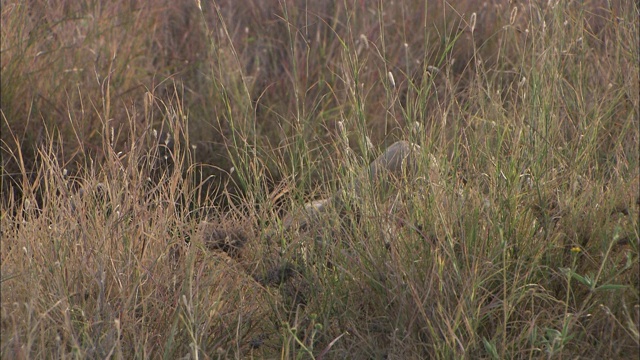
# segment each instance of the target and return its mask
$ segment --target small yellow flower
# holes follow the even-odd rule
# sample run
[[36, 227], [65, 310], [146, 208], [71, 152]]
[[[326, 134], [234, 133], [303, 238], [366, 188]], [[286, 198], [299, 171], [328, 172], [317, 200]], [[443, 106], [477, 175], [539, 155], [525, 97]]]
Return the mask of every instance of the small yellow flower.
[[579, 246], [575, 246], [571, 248], [571, 252], [576, 254], [581, 252], [582, 250]]

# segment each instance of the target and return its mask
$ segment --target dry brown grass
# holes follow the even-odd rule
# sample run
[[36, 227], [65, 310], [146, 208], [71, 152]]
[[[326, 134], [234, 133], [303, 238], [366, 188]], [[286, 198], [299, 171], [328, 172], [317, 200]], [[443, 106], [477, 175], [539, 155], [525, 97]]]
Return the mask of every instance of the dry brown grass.
[[[212, 2], [56, 0], [3, 3], [1, 21], [2, 163], [0, 231], [2, 358], [495, 358], [637, 358], [640, 344], [639, 209], [639, 9], [634, 2], [493, 1], [484, 3], [416, 1], [375, 2], [223, 1]], [[384, 197], [362, 179], [362, 169], [397, 139], [421, 145], [414, 177], [395, 181]], [[340, 207], [328, 207], [313, 226], [286, 228], [285, 214], [301, 212], [306, 201], [324, 198], [359, 181], [358, 193], [341, 195]]]

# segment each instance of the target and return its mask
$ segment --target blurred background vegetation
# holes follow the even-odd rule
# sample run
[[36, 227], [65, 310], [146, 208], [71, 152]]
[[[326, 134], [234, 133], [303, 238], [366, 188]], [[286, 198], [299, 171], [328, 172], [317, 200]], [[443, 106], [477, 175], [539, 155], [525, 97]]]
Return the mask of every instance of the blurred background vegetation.
[[[2, 109], [3, 195], [21, 181], [19, 167], [12, 154], [20, 153], [29, 174], [34, 172], [37, 149], [53, 136], [59, 163], [74, 173], [91, 158], [98, 163], [103, 155], [102, 138], [114, 127], [116, 135], [133, 131], [141, 138], [153, 128], [170, 131], [172, 120], [168, 108], [178, 105], [189, 121], [184, 134], [196, 148], [197, 161], [220, 168], [208, 167], [204, 176], [215, 175], [214, 184], [220, 184], [231, 166], [229, 147], [240, 139], [253, 145], [269, 170], [272, 181], [283, 177], [275, 163], [283, 159], [291, 169], [303, 166], [313, 180], [330, 170], [314, 160], [331, 154], [325, 145], [336, 140], [337, 123], [344, 120], [356, 139], [368, 135], [375, 146], [386, 145], [406, 135], [408, 126], [415, 123], [449, 133], [495, 121], [487, 109], [479, 109], [478, 96], [498, 97], [504, 114], [518, 111], [518, 84], [523, 81], [534, 91], [550, 90], [561, 108], [557, 115], [566, 142], [573, 142], [592, 117], [606, 112], [610, 131], [624, 131], [626, 117], [637, 114], [635, 48], [614, 49], [619, 38], [637, 39], [636, 30], [625, 22], [629, 4], [603, 1], [559, 3], [567, 11], [549, 12], [547, 4], [525, 2], [516, 6], [503, 1], [476, 2], [406, 1], [390, 4], [365, 1], [261, 1], [114, 1], [106, 3], [93, 1], [7, 2], [2, 10]], [[487, 73], [492, 94], [477, 92], [478, 71]], [[598, 140], [603, 159], [615, 152], [610, 143], [616, 134]], [[307, 144], [308, 156], [296, 156], [298, 137]], [[529, 108], [526, 121], [537, 122], [542, 110]], [[635, 138], [622, 141], [626, 152], [635, 151]], [[120, 135], [118, 147], [124, 151], [132, 146]], [[568, 34], [559, 44], [554, 43], [558, 31]], [[387, 74], [393, 74], [396, 87], [391, 90]], [[545, 69], [551, 56], [556, 63], [553, 69]], [[432, 75], [434, 68], [443, 69], [440, 78]], [[535, 34], [532, 27], [544, 25], [545, 30]], [[590, 74], [577, 82], [571, 77]], [[601, 96], [615, 105], [599, 102]], [[468, 26], [473, 12], [474, 28]]]

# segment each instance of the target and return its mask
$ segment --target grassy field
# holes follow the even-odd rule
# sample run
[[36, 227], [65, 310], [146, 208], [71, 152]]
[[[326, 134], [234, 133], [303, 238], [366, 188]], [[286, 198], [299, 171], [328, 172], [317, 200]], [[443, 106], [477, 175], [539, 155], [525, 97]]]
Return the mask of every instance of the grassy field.
[[[1, 288], [0, 357], [4, 359], [56, 358], [271, 359], [522, 359], [637, 359], [640, 353], [640, 268], [639, 264], [640, 10], [635, 1], [333, 1], [251, 0], [193, 1], [3, 1], [1, 24]], [[414, 149], [399, 169], [368, 174], [367, 166], [398, 140]], [[321, 211], [311, 212], [305, 203], [330, 198]]]

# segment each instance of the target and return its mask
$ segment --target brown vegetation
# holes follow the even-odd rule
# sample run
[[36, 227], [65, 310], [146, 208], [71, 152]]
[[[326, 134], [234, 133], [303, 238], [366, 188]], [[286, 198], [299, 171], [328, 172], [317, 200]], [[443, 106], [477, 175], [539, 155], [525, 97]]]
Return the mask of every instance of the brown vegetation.
[[[639, 8], [635, 2], [583, 1], [307, 1], [152, 1], [3, 1], [1, 24], [1, 157], [1, 358], [447, 358], [637, 358], [640, 344], [639, 207]], [[399, 140], [419, 145], [412, 177], [400, 178], [395, 168], [366, 166]], [[315, 227], [290, 226], [294, 215], [305, 212], [305, 203], [330, 198], [314, 216]], [[392, 180], [380, 188], [365, 178], [379, 171]]]

